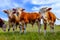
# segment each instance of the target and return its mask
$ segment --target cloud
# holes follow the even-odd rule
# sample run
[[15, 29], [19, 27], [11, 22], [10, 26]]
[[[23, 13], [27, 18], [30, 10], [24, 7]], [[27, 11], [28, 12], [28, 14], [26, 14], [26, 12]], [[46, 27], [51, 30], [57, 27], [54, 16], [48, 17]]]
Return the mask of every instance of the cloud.
[[52, 3], [59, 2], [60, 0], [30, 0], [30, 3], [37, 5], [46, 4], [51, 4]]
[[22, 3], [25, 4], [30, 1], [28, 0], [23, 0]]
[[19, 4], [12, 0], [0, 0], [0, 18], [1, 18], [7, 21], [8, 19], [7, 15], [3, 14], [5, 13], [1, 11], [5, 9], [10, 9], [14, 7], [19, 7]]
[[18, 5], [15, 1], [9, 0], [0, 0], [0, 9], [6, 9], [15, 7], [19, 7], [19, 3]]
[[[41, 1], [41, 0], [35, 0], [35, 1], [32, 0], [32, 2], [31, 3], [35, 5], [40, 5], [37, 7], [37, 6], [33, 6], [33, 8], [31, 9], [32, 11], [39, 11], [40, 8], [42, 8], [42, 7], [51, 7], [53, 9], [51, 10], [56, 15], [57, 18], [60, 18], [60, 0], [45, 0], [45, 1], [44, 0]], [[56, 24], [60, 24], [58, 20], [56, 21]], [[52, 3], [52, 4], [51, 3]], [[47, 5], [46, 5], [47, 4]], [[51, 5], [50, 4], [51, 4]]]
[[2, 19], [6, 21], [8, 21], [8, 18], [0, 17]]
[[[60, 8], [60, 0], [17, 0], [15, 1], [15, 0], [0, 0], [0, 14], [1, 16], [0, 17], [4, 19], [7, 20], [8, 18], [3, 16], [4, 16], [8, 16], [4, 14], [4, 16], [2, 15], [2, 11], [1, 10], [3, 10], [3, 9], [11, 9], [11, 8], [15, 8], [15, 7], [22, 7], [22, 8], [27, 8], [26, 10], [29, 10], [31, 12], [31, 11], [39, 11], [40, 8], [48, 6], [47, 7], [51, 7], [52, 9], [51, 11], [59, 18], [60, 18], [60, 9], [59, 8]], [[26, 5], [29, 5], [29, 6], [26, 6]], [[30, 5], [32, 5], [30, 6]], [[39, 5], [37, 6], [37, 5]], [[28, 8], [27, 7], [28, 7]], [[31, 7], [31, 8], [30, 8]], [[57, 22], [58, 22], [58, 21]]]
[[[31, 0], [30, 2], [35, 5], [39, 5], [39, 7], [35, 6], [32, 8], [32, 10], [39, 10], [39, 8], [42, 8], [42, 7], [52, 7], [52, 10], [57, 10], [58, 9], [59, 10], [60, 7], [60, 0]], [[42, 2], [42, 3], [41, 2]], [[51, 3], [52, 3], [52, 4]], [[44, 4], [44, 5], [43, 5]], [[50, 5], [51, 4], [51, 5]]]
[[[22, 0], [24, 1], [20, 0], [21, 1], [17, 0], [18, 1], [12, 0], [0, 0], [0, 18], [5, 19], [3, 20], [8, 20], [8, 16], [4, 14], [5, 13], [1, 11], [5, 9], [10, 9], [18, 7], [24, 7], [24, 5], [29, 1], [27, 0]], [[17, 3], [20, 2], [22, 3]]]
[[34, 7], [33, 6], [32, 11], [34, 11], [38, 12], [40, 8], [41, 7]]
[[[48, 3], [48, 5], [41, 5], [38, 7], [37, 6], [33, 6], [33, 8], [31, 10], [35, 11], [36, 10], [36, 11], [39, 11], [39, 9], [41, 9], [42, 7], [51, 7], [53, 12], [56, 12], [57, 13], [59, 11], [60, 12], [60, 9], [59, 8], [60, 8], [60, 2], [58, 0], [55, 0], [56, 2], [53, 4], [52, 5], [49, 5], [49, 3]], [[40, 3], [36, 0], [37, 3]], [[47, 4], [44, 2], [44, 4]], [[48, 2], [50, 2], [49, 0]], [[43, 1], [42, 2], [43, 2]], [[52, 2], [53, 2], [53, 1]], [[43, 3], [42, 4], [43, 4]], [[38, 5], [38, 4], [37, 5]]]

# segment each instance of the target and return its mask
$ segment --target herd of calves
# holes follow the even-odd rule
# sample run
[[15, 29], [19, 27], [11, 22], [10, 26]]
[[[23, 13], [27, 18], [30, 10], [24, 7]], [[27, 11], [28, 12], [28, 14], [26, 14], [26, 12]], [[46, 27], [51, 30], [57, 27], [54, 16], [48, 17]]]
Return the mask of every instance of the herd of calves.
[[40, 11], [37, 12], [26, 12], [25, 9], [21, 8], [15, 8], [11, 9], [3, 10], [4, 13], [8, 15], [8, 27], [7, 24], [5, 24], [3, 20], [0, 18], [0, 27], [4, 30], [2, 31], [6, 31], [7, 26], [8, 28], [8, 32], [12, 26], [14, 32], [15, 28], [15, 26], [17, 30], [17, 25], [19, 25], [20, 31], [21, 34], [23, 32], [26, 33], [26, 28], [28, 23], [32, 25], [33, 28], [34, 23], [36, 23], [38, 28], [38, 32], [42, 31], [41, 30], [41, 19], [44, 21], [42, 21], [44, 25], [44, 34], [46, 34], [47, 23], [48, 25], [49, 23], [51, 30], [49, 31], [54, 32], [54, 24], [56, 20], [56, 19], [60, 20], [60, 19], [57, 18], [53, 12], [49, 11], [53, 9], [48, 7], [44, 7], [38, 10]]

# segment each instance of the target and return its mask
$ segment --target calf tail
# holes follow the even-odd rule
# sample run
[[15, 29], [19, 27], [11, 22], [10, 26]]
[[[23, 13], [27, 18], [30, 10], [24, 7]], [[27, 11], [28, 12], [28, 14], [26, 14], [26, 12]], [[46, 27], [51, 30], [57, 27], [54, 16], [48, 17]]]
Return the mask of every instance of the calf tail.
[[56, 17], [57, 20], [60, 20], [60, 19]]

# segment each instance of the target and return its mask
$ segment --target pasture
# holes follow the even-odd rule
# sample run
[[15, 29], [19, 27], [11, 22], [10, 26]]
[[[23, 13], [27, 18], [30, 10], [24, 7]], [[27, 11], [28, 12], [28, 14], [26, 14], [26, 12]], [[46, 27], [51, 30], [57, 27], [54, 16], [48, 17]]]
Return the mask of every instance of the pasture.
[[[41, 28], [42, 30], [40, 34], [36, 31], [38, 31], [37, 25], [35, 23], [34, 27], [31, 27], [31, 25], [29, 23], [26, 29], [27, 30], [26, 34], [22, 34], [24, 33], [20, 34], [19, 32], [19, 28], [16, 29], [14, 33], [12, 30], [12, 27], [10, 31], [10, 32], [5, 31], [7, 32], [3, 32], [1, 28], [0, 29], [0, 40], [60, 40], [60, 26], [56, 25], [55, 26], [55, 30], [54, 28], [55, 33], [54, 34], [50, 33], [50, 27], [48, 25], [47, 29], [47, 33], [45, 37], [43, 33], [44, 28], [43, 30], [43, 24]], [[6, 28], [6, 30], [7, 30], [7, 29]]]

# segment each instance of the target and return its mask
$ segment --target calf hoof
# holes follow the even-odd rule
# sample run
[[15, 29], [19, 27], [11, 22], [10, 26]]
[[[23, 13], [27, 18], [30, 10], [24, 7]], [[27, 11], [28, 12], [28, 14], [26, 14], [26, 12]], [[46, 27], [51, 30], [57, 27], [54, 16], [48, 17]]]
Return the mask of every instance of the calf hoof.
[[14, 32], [14, 29], [13, 30]]
[[6, 30], [2, 30], [5, 32], [6, 32]]
[[10, 31], [10, 29], [7, 30]]

